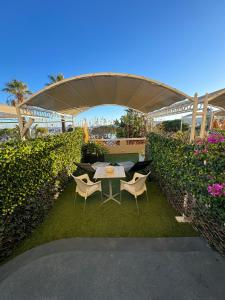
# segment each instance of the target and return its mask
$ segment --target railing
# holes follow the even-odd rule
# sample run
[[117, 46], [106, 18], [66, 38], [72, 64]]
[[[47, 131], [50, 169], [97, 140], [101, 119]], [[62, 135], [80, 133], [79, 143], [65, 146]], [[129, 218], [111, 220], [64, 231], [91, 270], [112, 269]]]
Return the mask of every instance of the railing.
[[145, 149], [146, 138], [123, 138], [119, 139], [92, 139], [92, 140], [102, 144], [106, 147], [110, 154], [130, 153], [144, 153]]

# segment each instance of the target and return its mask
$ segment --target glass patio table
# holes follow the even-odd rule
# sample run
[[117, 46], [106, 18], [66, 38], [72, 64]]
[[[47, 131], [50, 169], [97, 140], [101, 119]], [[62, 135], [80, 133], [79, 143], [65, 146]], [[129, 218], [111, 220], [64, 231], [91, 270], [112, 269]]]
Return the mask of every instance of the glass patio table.
[[115, 179], [124, 178], [126, 177], [124, 167], [122, 166], [114, 166], [113, 168], [113, 172], [107, 172], [105, 167], [98, 167], [94, 175], [94, 179], [108, 179], [109, 187], [109, 194], [104, 193], [104, 195], [108, 198], [102, 202], [102, 204], [106, 203], [109, 201], [113, 201], [120, 205], [122, 203], [116, 199], [114, 198], [119, 195], [119, 193], [113, 194], [112, 187], [112, 180]]

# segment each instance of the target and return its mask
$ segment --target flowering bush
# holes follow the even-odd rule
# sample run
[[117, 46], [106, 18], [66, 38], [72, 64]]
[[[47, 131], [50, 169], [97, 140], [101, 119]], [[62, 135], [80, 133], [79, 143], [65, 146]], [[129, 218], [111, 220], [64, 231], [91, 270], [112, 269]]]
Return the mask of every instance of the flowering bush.
[[208, 186], [208, 191], [212, 196], [217, 197], [225, 196], [225, 183], [215, 183], [213, 184]]
[[[186, 192], [192, 197], [196, 198], [196, 206], [194, 212], [195, 217], [194, 220], [196, 226], [210, 241], [218, 249], [225, 249], [225, 242], [221, 244], [221, 240], [225, 240], [225, 162], [225, 141], [221, 132], [215, 134], [219, 137], [215, 137], [205, 140], [196, 140], [193, 144], [183, 142], [179, 140], [153, 133], [150, 134], [148, 140], [149, 153], [148, 157], [152, 159], [152, 165], [154, 172], [161, 183], [166, 183], [169, 187], [173, 194], [174, 207], [178, 207], [176, 202], [180, 194]], [[220, 234], [219, 238], [216, 234]]]
[[213, 144], [220, 143], [225, 141], [225, 139], [224, 135], [217, 132], [213, 133], [212, 133], [208, 136], [207, 140], [208, 142]]
[[[218, 157], [223, 156], [223, 154], [225, 150], [225, 144], [224, 146], [225, 137], [221, 130], [220, 132], [217, 131], [212, 131], [207, 138], [208, 139], [197, 139], [195, 142], [194, 156], [198, 156], [199, 159], [204, 159], [204, 165], [206, 165], [207, 161], [207, 159], [210, 163], [211, 156], [208, 150], [208, 147], [211, 147], [211, 152], [213, 149], [215, 156], [217, 153]], [[209, 194], [214, 197], [218, 197], [225, 196], [225, 192], [224, 187], [225, 187], [225, 183], [213, 183], [209, 185], [207, 189]], [[211, 181], [215, 181], [216, 177], [209, 174], [208, 174], [207, 178], [211, 180]], [[212, 145], [215, 144], [215, 146]]]

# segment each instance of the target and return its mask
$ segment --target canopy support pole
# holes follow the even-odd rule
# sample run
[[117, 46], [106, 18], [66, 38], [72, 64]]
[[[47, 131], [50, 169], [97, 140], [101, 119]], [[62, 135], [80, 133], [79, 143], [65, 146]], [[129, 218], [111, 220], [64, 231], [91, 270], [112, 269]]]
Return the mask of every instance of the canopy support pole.
[[65, 116], [63, 115], [61, 115], [61, 127], [62, 133], [66, 132], [66, 127], [65, 120]]
[[198, 95], [199, 94], [195, 93], [193, 101], [193, 105], [192, 120], [191, 130], [190, 137], [190, 142], [194, 141], [195, 137], [195, 132], [196, 120], [198, 105]]
[[146, 125], [146, 130], [147, 134], [148, 132], [152, 132], [153, 130], [153, 125], [154, 119], [150, 116], [149, 116], [147, 112], [146, 117], [146, 122], [147, 120]]
[[75, 128], [75, 117], [76, 116], [72, 115], [72, 125], [73, 131]]
[[200, 138], [204, 138], [205, 137], [206, 127], [207, 114], [208, 102], [208, 94], [207, 92], [204, 98], [203, 109], [202, 116], [202, 120], [200, 132]]
[[183, 131], [183, 127], [182, 116], [181, 118], [180, 121], [181, 119], [180, 128], [181, 133]]
[[144, 114], [144, 123], [146, 135], [149, 131], [149, 123], [148, 114], [146, 114], [148, 113]]
[[214, 113], [212, 110], [211, 115], [210, 124], [209, 129], [212, 130], [214, 118]]
[[18, 119], [20, 134], [20, 136], [22, 140], [24, 139], [23, 134], [22, 135], [24, 125], [22, 124], [24, 124], [22, 115], [21, 114], [20, 106], [18, 105], [18, 101], [15, 101], [15, 106]]

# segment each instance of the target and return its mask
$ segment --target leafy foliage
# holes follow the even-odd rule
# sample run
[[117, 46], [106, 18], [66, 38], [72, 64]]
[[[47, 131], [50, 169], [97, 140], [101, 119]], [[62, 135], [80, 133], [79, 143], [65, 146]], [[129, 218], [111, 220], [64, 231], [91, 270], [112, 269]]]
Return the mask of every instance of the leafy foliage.
[[[218, 142], [211, 139], [205, 140], [199, 140], [192, 144], [188, 144], [178, 140], [153, 133], [148, 136], [149, 144], [148, 142], [149, 154], [153, 161], [153, 168], [158, 178], [167, 183], [174, 190], [186, 191], [192, 195], [196, 200], [195, 215], [196, 223], [204, 223], [204, 226], [205, 236], [213, 239], [213, 244], [224, 249], [224, 244], [220, 247], [222, 238], [216, 238], [219, 227], [221, 236], [225, 236], [224, 230], [225, 218], [225, 195], [221, 189], [225, 182], [225, 142], [221, 140]], [[217, 189], [215, 194], [215, 186]], [[211, 229], [211, 234], [208, 233]], [[220, 189], [218, 193], [218, 186]]]
[[108, 138], [112, 135], [116, 133], [116, 130], [115, 126], [111, 125], [101, 125], [103, 126], [98, 126], [91, 129], [91, 135], [95, 137], [96, 138]]
[[0, 129], [0, 142], [12, 141], [13, 142], [19, 141], [21, 139], [20, 136], [19, 128], [17, 127], [15, 128], [8, 128]]
[[27, 84], [26, 84], [23, 82], [15, 79], [7, 83], [6, 84], [5, 88], [2, 89], [2, 92], [3, 91], [10, 94], [14, 96], [14, 98], [13, 99], [8, 101], [8, 104], [15, 105], [15, 101], [18, 101], [18, 103], [22, 103], [27, 96], [32, 93], [28, 88]]
[[55, 83], [60, 81], [64, 79], [64, 75], [61, 73], [59, 73], [55, 75], [48, 75], [49, 81], [50, 82], [46, 83], [47, 86]]
[[39, 136], [43, 136], [48, 135], [48, 128], [46, 127], [37, 127], [36, 130], [36, 135]]
[[108, 152], [105, 146], [100, 143], [92, 141], [90, 141], [82, 145], [82, 161], [85, 162], [89, 163], [93, 163], [97, 161], [101, 161], [104, 160], [104, 155], [108, 153]]
[[34, 227], [42, 221], [45, 215], [54, 202], [54, 196], [58, 194], [62, 188], [68, 177], [75, 169], [74, 161], [80, 162], [81, 156], [81, 151], [83, 136], [83, 131], [81, 129], [68, 133], [51, 136], [44, 138], [38, 138], [32, 141], [27, 141], [16, 143], [5, 143], [0, 146], [0, 221], [0, 251], [5, 255], [9, 253], [11, 248], [28, 234], [31, 232]]
[[114, 123], [116, 127], [116, 134], [117, 138], [136, 138], [145, 137], [146, 133], [146, 125], [145, 127], [146, 121], [144, 115], [144, 114], [138, 112], [132, 109], [127, 109], [126, 111], [126, 115], [122, 116], [120, 120], [116, 120]]
[[0, 178], [1, 195], [0, 204], [0, 213], [5, 214], [12, 213], [17, 205], [22, 205], [26, 198], [32, 196], [48, 182], [55, 179], [59, 173], [64, 172], [68, 174], [74, 166], [70, 164], [75, 160], [80, 160], [81, 139], [82, 131], [74, 131], [76, 132], [49, 136], [46, 138], [39, 138], [32, 141], [26, 141], [15, 144], [4, 144], [0, 149], [0, 167], [1, 171]]
[[[180, 119], [176, 119], [174, 120], [170, 120], [164, 121], [158, 125], [164, 132], [177, 132], [181, 130], [181, 121]], [[187, 131], [189, 129], [189, 125], [185, 123], [183, 123], [182, 126], [182, 131]]]

